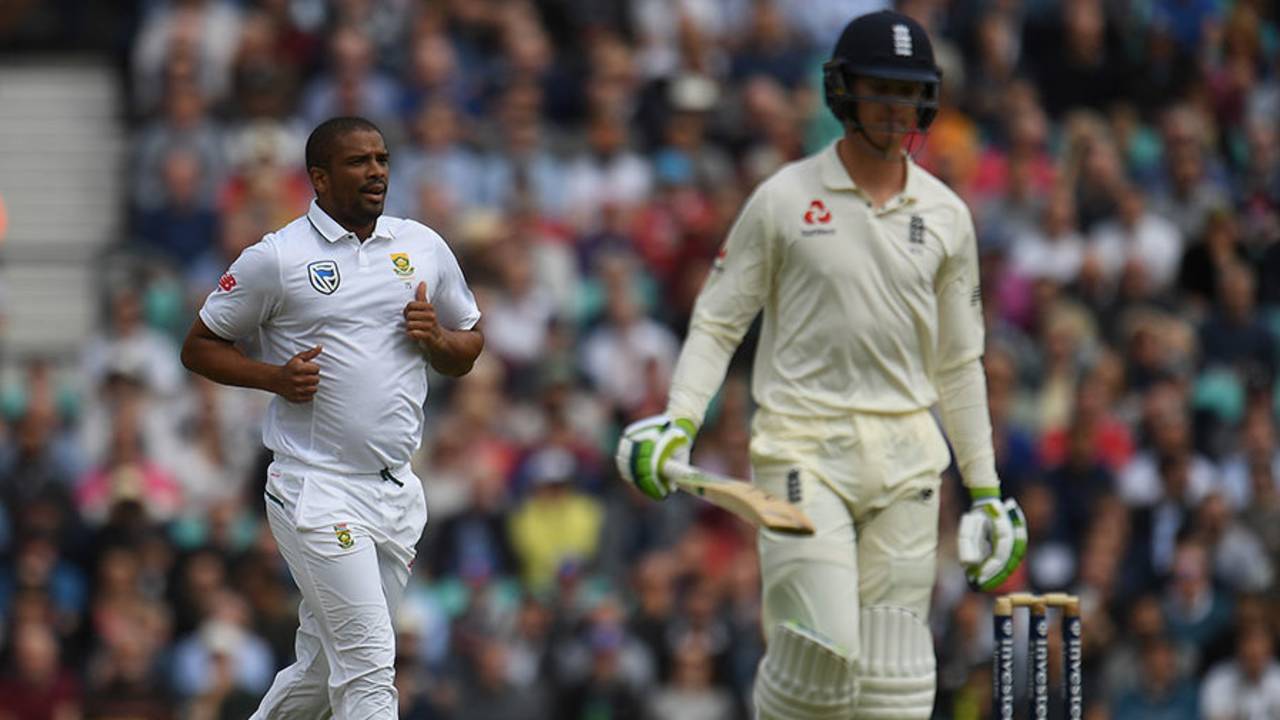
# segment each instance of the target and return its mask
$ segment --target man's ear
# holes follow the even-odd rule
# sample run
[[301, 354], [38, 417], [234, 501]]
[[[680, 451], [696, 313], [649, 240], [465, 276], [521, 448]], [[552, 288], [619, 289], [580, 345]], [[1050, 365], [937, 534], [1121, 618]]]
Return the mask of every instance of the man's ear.
[[322, 194], [327, 192], [328, 186], [328, 178], [327, 171], [322, 168], [312, 166], [308, 168], [308, 174], [312, 185], [317, 194]]

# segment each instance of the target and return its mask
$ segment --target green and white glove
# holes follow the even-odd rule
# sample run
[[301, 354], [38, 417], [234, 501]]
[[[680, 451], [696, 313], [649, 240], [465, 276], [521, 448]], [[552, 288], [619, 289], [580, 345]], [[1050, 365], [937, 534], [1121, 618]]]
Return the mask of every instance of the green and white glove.
[[1026, 553], [1028, 538], [1025, 516], [1013, 497], [1001, 502], [998, 489], [976, 488], [970, 490], [972, 501], [971, 509], [962, 516], [959, 525], [957, 551], [959, 561], [965, 566], [969, 584], [974, 590], [991, 591], [999, 587], [1020, 565]]
[[682, 462], [688, 462], [692, 445], [697, 429], [693, 422], [685, 418], [674, 419], [666, 415], [656, 415], [635, 422], [626, 427], [619, 442], [615, 459], [620, 475], [646, 495], [656, 500], [665, 499], [673, 489], [662, 477], [662, 469], [665, 462], [673, 456]]

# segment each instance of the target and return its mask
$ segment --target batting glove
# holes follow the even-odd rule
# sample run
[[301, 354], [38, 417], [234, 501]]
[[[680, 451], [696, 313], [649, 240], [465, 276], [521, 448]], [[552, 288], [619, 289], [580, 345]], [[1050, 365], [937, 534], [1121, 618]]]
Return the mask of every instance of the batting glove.
[[961, 517], [958, 533], [958, 558], [965, 567], [969, 584], [974, 590], [991, 591], [999, 587], [1019, 566], [1026, 553], [1028, 538], [1025, 516], [1016, 501], [1011, 498], [1001, 501], [996, 490], [976, 489], [971, 491], [973, 502], [970, 510]]
[[624, 431], [619, 443], [615, 459], [620, 475], [646, 495], [656, 500], [665, 499], [673, 489], [662, 476], [662, 468], [666, 461], [673, 457], [682, 462], [688, 462], [691, 448], [696, 432], [696, 427], [692, 421], [683, 418], [673, 419], [666, 415], [657, 415], [631, 423]]

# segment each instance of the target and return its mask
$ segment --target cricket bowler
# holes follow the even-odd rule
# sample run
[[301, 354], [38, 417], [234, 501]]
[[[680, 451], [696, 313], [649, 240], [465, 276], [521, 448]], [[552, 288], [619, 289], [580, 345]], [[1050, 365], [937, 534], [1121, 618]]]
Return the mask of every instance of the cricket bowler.
[[[243, 251], [207, 298], [184, 343], [182, 358], [186, 367], [219, 383], [263, 389], [274, 393], [264, 424], [264, 443], [273, 453], [263, 496], [270, 529], [302, 595], [294, 663], [279, 672], [251, 720], [397, 720], [400, 716], [394, 679], [396, 654], [392, 619], [407, 584], [427, 515], [423, 485], [410, 469], [410, 457], [421, 441], [428, 385], [427, 366], [452, 377], [468, 373], [483, 347], [479, 310], [454, 255], [442, 237], [419, 222], [383, 215], [390, 157], [381, 131], [365, 118], [339, 117], [320, 123], [306, 143], [306, 165], [316, 196], [307, 213]], [[262, 349], [257, 357], [246, 356], [234, 342], [256, 337]]]
[[760, 720], [839, 718], [929, 718], [935, 701], [935, 657], [927, 620], [935, 575], [940, 475], [950, 463], [948, 446], [929, 409], [936, 404], [973, 504], [961, 523], [960, 554], [975, 589], [993, 590], [1017, 568], [1026, 550], [1025, 520], [1013, 499], [1001, 502], [981, 360], [984, 342], [975, 233], [969, 209], [951, 190], [912, 161], [910, 152], [937, 114], [941, 77], [925, 29], [906, 15], [885, 11], [857, 17], [845, 28], [824, 68], [825, 102], [844, 126], [843, 137], [815, 155], [787, 165], [763, 182], [747, 200], [698, 299], [671, 384], [666, 413], [627, 426], [616, 453], [620, 473], [653, 499], [665, 498], [673, 488], [663, 479], [663, 463], [673, 456], [686, 462], [697, 431], [734, 351], [757, 313], [763, 310], [763, 326], [753, 368], [752, 469], [756, 485], [801, 507], [817, 528], [810, 538], [758, 532], [767, 649], [754, 684], [754, 703]]

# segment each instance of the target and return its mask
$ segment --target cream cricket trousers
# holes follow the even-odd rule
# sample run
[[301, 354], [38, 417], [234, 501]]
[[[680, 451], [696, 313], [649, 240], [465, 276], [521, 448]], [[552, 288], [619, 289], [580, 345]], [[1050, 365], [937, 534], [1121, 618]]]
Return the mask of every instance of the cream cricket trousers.
[[338, 720], [398, 720], [398, 696], [393, 684], [395, 652], [392, 618], [404, 591], [427, 516], [423, 485], [407, 465], [378, 474], [342, 475], [294, 461], [279, 458], [269, 466], [265, 502], [271, 531], [302, 595], [295, 647], [296, 661], [278, 673], [252, 720], [315, 720], [332, 716]]
[[754, 422], [751, 452], [755, 484], [799, 506], [815, 523], [816, 533], [810, 537], [787, 536], [763, 530], [759, 535], [764, 630], [769, 640], [780, 622], [791, 620], [811, 628], [854, 655], [860, 650], [859, 619], [861, 607], [890, 606], [906, 609], [927, 623], [936, 565], [940, 475], [949, 463], [949, 449], [935, 421], [926, 410], [907, 414], [860, 414], [818, 424], [758, 412]]

